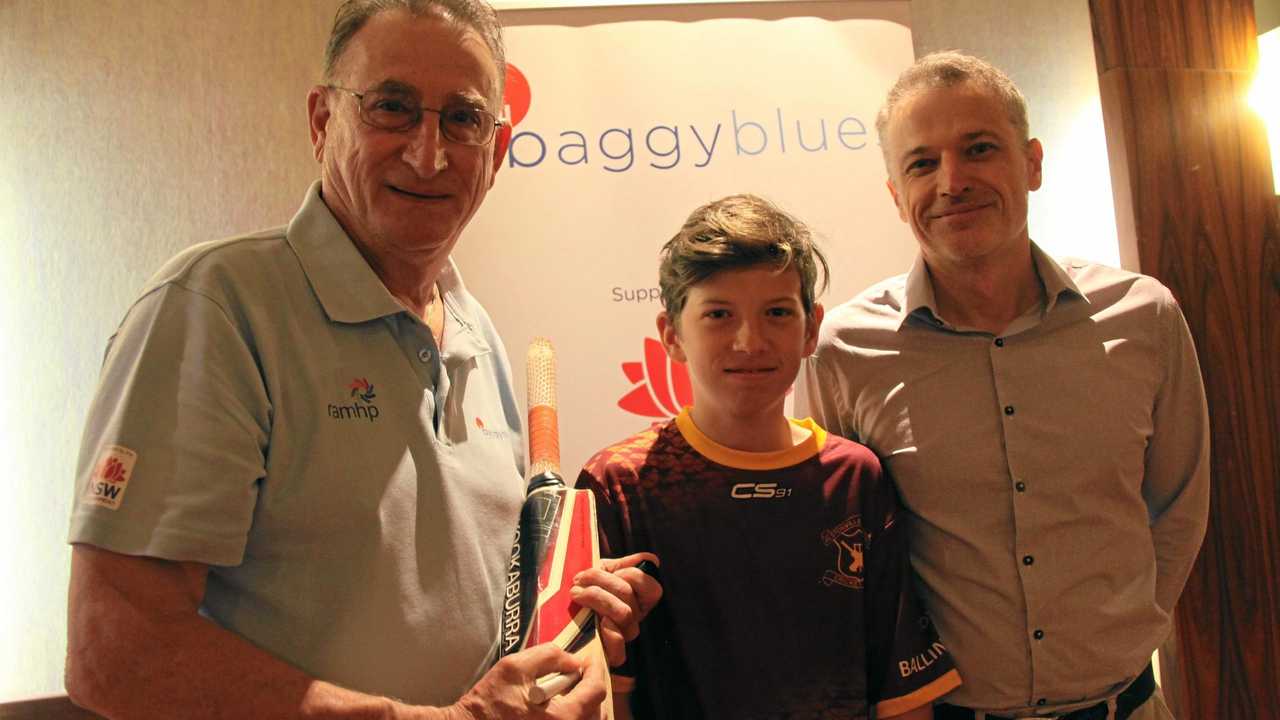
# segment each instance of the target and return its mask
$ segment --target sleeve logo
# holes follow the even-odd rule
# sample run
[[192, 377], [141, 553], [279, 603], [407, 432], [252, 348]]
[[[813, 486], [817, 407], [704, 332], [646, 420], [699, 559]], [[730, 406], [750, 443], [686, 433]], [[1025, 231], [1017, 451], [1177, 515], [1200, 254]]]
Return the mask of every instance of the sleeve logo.
[[105, 507], [113, 510], [118, 509], [121, 504], [137, 458], [137, 453], [130, 449], [121, 446], [111, 445], [104, 448], [86, 484], [82, 497], [85, 502]]

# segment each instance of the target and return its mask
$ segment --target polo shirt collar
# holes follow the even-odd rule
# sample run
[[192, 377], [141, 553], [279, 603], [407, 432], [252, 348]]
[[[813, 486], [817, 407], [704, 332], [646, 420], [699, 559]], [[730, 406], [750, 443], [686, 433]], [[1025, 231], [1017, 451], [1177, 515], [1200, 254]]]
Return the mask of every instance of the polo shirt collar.
[[360, 323], [405, 311], [386, 288], [329, 209], [320, 196], [321, 183], [317, 180], [308, 190], [302, 206], [289, 224], [286, 233], [287, 240], [297, 256], [318, 300], [331, 321], [346, 323]]
[[[936, 325], [942, 324], [930, 275], [922, 255], [918, 253], [905, 280], [905, 295], [898, 330], [903, 327], [911, 316], [917, 315]], [[1052, 312], [1064, 292], [1089, 302], [1061, 265], [1041, 249], [1035, 242], [1031, 240], [1030, 247], [1033, 263], [1045, 288], [1047, 301], [1044, 312]]]
[[446, 331], [444, 345], [446, 359], [465, 360], [491, 352], [492, 348], [486, 340], [479, 320], [472, 306], [476, 302], [466, 290], [461, 275], [451, 257], [438, 276], [437, 281], [442, 301], [451, 311], [449, 315], [456, 324], [449, 325], [454, 332], [451, 337]]
[[[390, 293], [348, 236], [320, 196], [321, 183], [317, 180], [308, 190], [302, 206], [288, 226], [286, 236], [328, 318], [334, 322], [355, 324], [408, 312]], [[446, 340], [447, 356], [464, 359], [492, 352], [483, 335], [480, 322], [456, 266], [450, 258], [437, 280], [442, 298], [457, 323], [451, 340]]]

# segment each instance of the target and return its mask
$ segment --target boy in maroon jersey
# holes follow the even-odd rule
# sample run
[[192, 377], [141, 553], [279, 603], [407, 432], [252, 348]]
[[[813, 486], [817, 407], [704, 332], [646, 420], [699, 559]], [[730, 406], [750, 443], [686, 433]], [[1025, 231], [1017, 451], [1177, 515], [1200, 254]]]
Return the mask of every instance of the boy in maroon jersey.
[[895, 491], [874, 455], [866, 447], [827, 433], [810, 420], [787, 419], [783, 403], [804, 358], [813, 352], [823, 309], [814, 299], [819, 271], [827, 282], [827, 263], [802, 223], [758, 197], [737, 194], [698, 208], [663, 249], [660, 270], [663, 305], [656, 324], [670, 358], [688, 365], [694, 402], [677, 417], [596, 453], [577, 480], [597, 494], [603, 553], [614, 556], [648, 550], [663, 558], [664, 601], [652, 611], [628, 653], [627, 675], [614, 675], [615, 707], [621, 716], [675, 720], [690, 718], [932, 718], [931, 702], [961, 683], [948, 654], [914, 597]]

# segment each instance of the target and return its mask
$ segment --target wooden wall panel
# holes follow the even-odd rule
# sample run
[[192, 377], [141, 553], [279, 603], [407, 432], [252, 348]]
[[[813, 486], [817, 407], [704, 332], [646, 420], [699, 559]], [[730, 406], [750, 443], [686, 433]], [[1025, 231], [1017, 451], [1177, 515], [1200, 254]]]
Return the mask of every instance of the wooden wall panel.
[[1213, 479], [1209, 534], [1177, 611], [1176, 661], [1166, 669], [1165, 685], [1181, 718], [1280, 718], [1280, 445], [1280, 234], [1265, 129], [1243, 102], [1257, 49], [1250, 3], [1216, 0], [1092, 0], [1101, 90], [1123, 256], [1170, 287], [1182, 305], [1194, 335], [1206, 384], [1212, 425]]
[[1139, 67], [1250, 70], [1256, 62], [1257, 49], [1252, 0], [1090, 0], [1094, 21], [1096, 55], [1100, 72], [1119, 67]]

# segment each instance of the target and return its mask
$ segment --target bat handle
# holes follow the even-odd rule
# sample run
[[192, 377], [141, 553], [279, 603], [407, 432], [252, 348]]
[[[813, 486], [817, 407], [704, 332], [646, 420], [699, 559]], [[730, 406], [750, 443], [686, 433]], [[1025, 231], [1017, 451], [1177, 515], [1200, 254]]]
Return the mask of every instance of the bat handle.
[[563, 693], [577, 683], [582, 678], [580, 670], [567, 673], [555, 673], [540, 677], [530, 689], [529, 694], [529, 701], [535, 704], [544, 704], [548, 702], [555, 696]]

